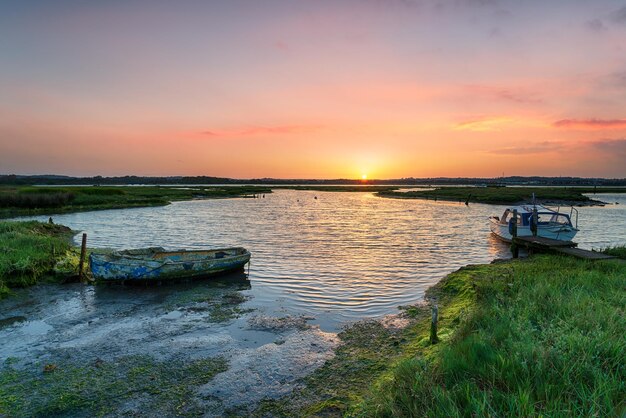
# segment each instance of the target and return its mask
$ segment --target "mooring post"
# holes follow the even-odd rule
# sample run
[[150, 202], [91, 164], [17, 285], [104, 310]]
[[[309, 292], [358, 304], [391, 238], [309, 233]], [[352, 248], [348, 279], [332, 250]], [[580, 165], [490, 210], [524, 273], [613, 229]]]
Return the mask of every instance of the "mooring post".
[[518, 214], [517, 209], [513, 209], [513, 215], [512, 220], [513, 222], [511, 226], [512, 243], [511, 246], [512, 254], [513, 258], [518, 258], [519, 256], [519, 248], [515, 240], [517, 237], [517, 229], [518, 225], [517, 224]]
[[433, 304], [432, 309], [431, 323], [430, 334], [430, 340], [431, 344], [434, 344], [438, 342], [437, 330], [438, 320], [438, 308], [437, 304]]
[[538, 214], [536, 206], [533, 207], [532, 220], [532, 234], [533, 236], [537, 236], [538, 222]]
[[81, 252], [80, 256], [79, 269], [79, 278], [82, 282], [83, 280], [83, 275], [84, 263], [86, 254], [86, 250], [87, 234], [83, 232], [82, 237]]

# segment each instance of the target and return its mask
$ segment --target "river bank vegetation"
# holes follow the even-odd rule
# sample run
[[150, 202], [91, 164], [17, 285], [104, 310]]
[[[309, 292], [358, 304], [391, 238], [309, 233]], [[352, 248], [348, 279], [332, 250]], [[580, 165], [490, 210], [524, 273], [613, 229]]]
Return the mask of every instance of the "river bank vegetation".
[[549, 204], [582, 205], [595, 205], [604, 203], [585, 195], [595, 193], [626, 193], [626, 188], [590, 187], [578, 187], [574, 188], [558, 187], [440, 187], [427, 190], [419, 190], [402, 192], [395, 190], [386, 190], [378, 192], [378, 196], [385, 197], [411, 199], [443, 200], [447, 201], [510, 205], [526, 202], [531, 202], [534, 193], [538, 203]]
[[67, 275], [58, 270], [55, 273], [55, 268], [60, 269], [62, 262], [72, 250], [71, 239], [74, 233], [68, 228], [61, 225], [47, 224], [33, 221], [27, 222], [14, 222], [2, 221], [0, 225], [0, 299], [8, 294], [11, 288], [26, 287], [40, 282], [53, 280], [60, 281], [65, 280]]
[[0, 218], [35, 215], [64, 213], [108, 209], [155, 206], [163, 206], [175, 201], [198, 199], [242, 197], [250, 197], [271, 192], [271, 188], [254, 186], [204, 187], [167, 187], [151, 186], [125, 187], [91, 186], [83, 187], [79, 186], [51, 187], [21, 186], [2, 186], [0, 190]]
[[352, 326], [339, 335], [345, 343], [338, 349], [336, 357], [303, 381], [305, 387], [278, 401], [268, 400], [256, 412], [256, 416], [305, 416], [309, 415], [397, 417], [428, 416], [621, 416], [625, 413], [626, 373], [626, 340], [622, 337], [626, 324], [626, 263], [617, 260], [592, 262], [555, 255], [540, 255], [531, 258], [463, 268], [448, 276], [427, 292], [428, 300], [439, 305], [439, 343], [430, 343], [430, 310], [425, 306], [408, 307], [402, 316], [409, 319], [409, 325], [399, 331], [376, 322]]

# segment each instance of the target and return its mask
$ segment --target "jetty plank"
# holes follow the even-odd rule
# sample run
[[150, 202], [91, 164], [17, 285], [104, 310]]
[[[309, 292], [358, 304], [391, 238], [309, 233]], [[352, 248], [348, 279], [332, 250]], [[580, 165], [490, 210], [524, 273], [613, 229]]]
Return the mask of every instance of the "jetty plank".
[[590, 260], [603, 260], [616, 259], [616, 257], [605, 254], [598, 252], [592, 251], [576, 248], [556, 248], [555, 250], [561, 253], [573, 256], [578, 258]]
[[570, 241], [557, 240], [538, 236], [518, 236], [513, 239], [514, 243], [524, 246], [529, 247], [541, 249], [564, 248], [572, 247], [576, 247], [577, 243]]
[[571, 241], [566, 241], [556, 240], [548, 238], [535, 236], [525, 236], [521, 237], [513, 237], [513, 243], [517, 245], [526, 247], [531, 253], [533, 250], [544, 251], [553, 251], [583, 259], [590, 260], [603, 260], [616, 259], [616, 257], [593, 251], [576, 248], [578, 244]]

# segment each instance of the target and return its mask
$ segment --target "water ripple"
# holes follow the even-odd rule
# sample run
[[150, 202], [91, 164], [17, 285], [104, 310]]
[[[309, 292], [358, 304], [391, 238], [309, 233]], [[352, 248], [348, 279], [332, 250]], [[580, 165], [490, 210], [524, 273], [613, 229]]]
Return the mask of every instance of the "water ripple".
[[[170, 249], [233, 246], [246, 246], [253, 254], [250, 271], [251, 290], [246, 291], [252, 298], [250, 306], [272, 313], [312, 314], [325, 329], [334, 330], [343, 322], [395, 312], [398, 305], [416, 302], [422, 298], [426, 289], [448, 273], [468, 263], [482, 263], [509, 256], [508, 246], [490, 237], [487, 221], [488, 216], [501, 213], [504, 208], [477, 204], [467, 206], [455, 203], [375, 198], [371, 193], [344, 193], [279, 190], [263, 199], [231, 199], [178, 202], [165, 207], [101, 211], [53, 216], [55, 221], [88, 233], [90, 247], [132, 248], [150, 246], [162, 246]], [[608, 201], [621, 201], [622, 205], [580, 209], [581, 232], [577, 238], [582, 247], [599, 247], [626, 242], [626, 202], [619, 194], [599, 197]], [[606, 229], [605, 219], [612, 223], [612, 228]]]

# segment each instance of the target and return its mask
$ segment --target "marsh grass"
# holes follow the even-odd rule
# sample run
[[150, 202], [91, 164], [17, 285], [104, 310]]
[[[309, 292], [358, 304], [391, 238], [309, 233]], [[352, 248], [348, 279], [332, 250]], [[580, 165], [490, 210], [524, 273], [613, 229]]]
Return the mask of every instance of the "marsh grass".
[[[381, 191], [377, 194], [383, 197], [410, 198], [464, 202], [469, 200], [469, 202], [493, 204], [515, 204], [521, 202], [530, 202], [534, 193], [538, 202], [549, 203], [553, 202], [557, 203], [561, 202], [565, 203], [582, 204], [593, 202], [590, 198], [582, 193], [591, 193], [594, 189], [577, 188], [533, 187], [442, 187], [428, 190], [401, 192], [390, 190]], [[600, 193], [606, 190], [599, 188], [595, 191]], [[626, 192], [626, 189], [620, 189], [620, 193]], [[607, 190], [614, 191], [614, 189], [605, 189]]]
[[191, 187], [161, 187], [155, 186], [143, 187], [114, 187], [104, 186], [82, 187], [69, 187], [1, 186], [0, 191], [0, 218], [28, 215], [63, 213], [83, 211], [135, 207], [163, 206], [175, 201], [198, 199], [244, 197], [256, 194], [271, 193], [271, 188], [252, 186], [212, 187], [197, 186]]
[[444, 326], [450, 332], [441, 344], [429, 347], [395, 365], [391, 377], [378, 383], [353, 415], [387, 417], [407, 416], [620, 416], [625, 412], [626, 374], [626, 349], [624, 308], [626, 304], [626, 265], [615, 261], [591, 262], [556, 256], [541, 256], [528, 260], [498, 264], [475, 270], [469, 269], [450, 275], [434, 289], [432, 296], [447, 299], [460, 287], [471, 293], [472, 302], [465, 317], [449, 310], [449, 305], [443, 310]]
[[0, 299], [9, 292], [9, 288], [29, 286], [44, 280], [54, 277], [54, 268], [57, 262], [65, 256], [71, 247], [70, 240], [73, 234], [69, 228], [59, 225], [39, 223], [35, 221], [25, 222], [0, 222]]

